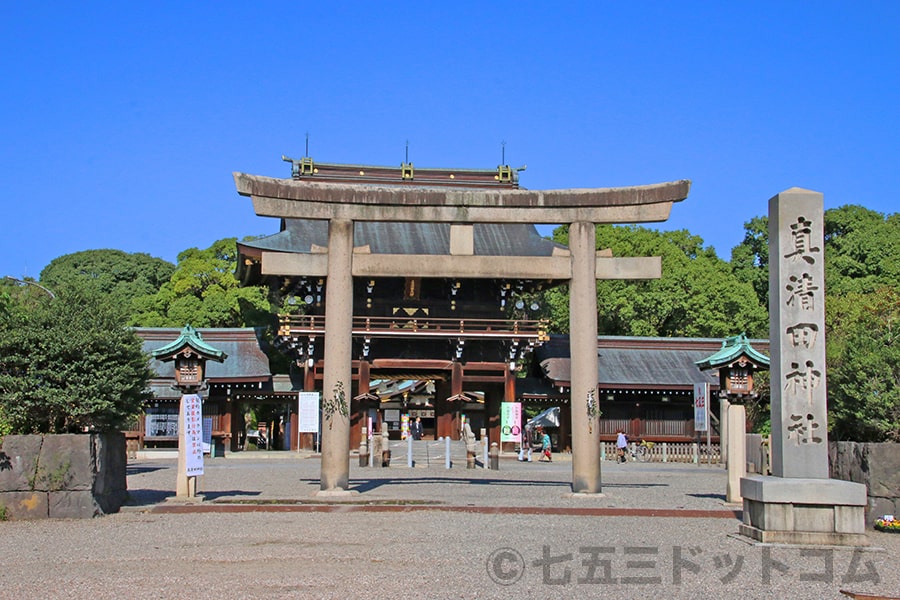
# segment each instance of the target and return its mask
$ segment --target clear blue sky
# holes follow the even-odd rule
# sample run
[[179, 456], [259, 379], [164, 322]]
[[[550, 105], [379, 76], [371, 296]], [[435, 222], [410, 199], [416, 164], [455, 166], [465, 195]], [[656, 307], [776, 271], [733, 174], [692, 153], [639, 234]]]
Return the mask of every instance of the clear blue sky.
[[0, 30], [0, 115], [3, 227], [0, 239], [0, 275], [36, 276], [55, 256], [104, 247], [146, 253], [172, 261], [185, 247], [206, 247], [219, 238], [276, 233], [279, 221], [254, 215], [250, 200], [235, 193], [232, 171], [280, 177], [290, 176], [281, 155], [303, 156], [308, 132], [311, 156], [318, 161], [399, 166], [409, 140], [409, 159], [418, 167], [493, 168], [500, 163], [502, 141], [508, 165], [529, 165], [520, 182], [531, 189], [640, 185], [686, 178], [694, 181], [691, 194], [658, 229], [689, 229], [728, 260], [749, 218], [766, 214], [768, 198], [795, 185], [824, 193], [826, 208], [856, 203], [884, 213], [900, 211], [900, 2], [402, 2], [220, 2], [5, 2]]

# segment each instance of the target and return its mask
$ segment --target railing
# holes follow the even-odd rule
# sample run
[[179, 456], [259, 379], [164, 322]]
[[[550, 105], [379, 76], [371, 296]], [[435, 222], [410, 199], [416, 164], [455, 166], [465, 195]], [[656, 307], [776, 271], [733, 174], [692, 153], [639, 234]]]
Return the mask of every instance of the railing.
[[[548, 332], [548, 322], [544, 320], [459, 319], [452, 318], [410, 317], [372, 317], [354, 316], [352, 322], [353, 336], [374, 338], [403, 337], [413, 336], [428, 338], [496, 338], [505, 339], [515, 337], [543, 342], [549, 339]], [[305, 335], [325, 335], [325, 317], [321, 315], [282, 315], [279, 319], [279, 336], [286, 337]]]
[[663, 436], [692, 437], [694, 433], [688, 421], [678, 420], [679, 421], [652, 419], [642, 419], [642, 436]]
[[[671, 462], [705, 464], [710, 463], [715, 464], [720, 462], [720, 447], [718, 443], [711, 444], [708, 451], [706, 444], [675, 442], [658, 442], [647, 448], [649, 458], [648, 462]], [[601, 459], [616, 460], [616, 449], [615, 442], [606, 442], [601, 444]], [[630, 442], [628, 448], [628, 460], [637, 460], [633, 455], [636, 446], [635, 442]]]

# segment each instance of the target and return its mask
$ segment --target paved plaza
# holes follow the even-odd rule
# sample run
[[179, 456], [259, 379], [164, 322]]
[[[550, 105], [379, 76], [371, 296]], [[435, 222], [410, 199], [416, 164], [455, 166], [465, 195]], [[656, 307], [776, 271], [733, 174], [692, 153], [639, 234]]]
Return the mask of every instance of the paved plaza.
[[504, 457], [499, 470], [429, 467], [362, 468], [354, 456], [350, 470], [353, 495], [339, 502], [316, 500], [320, 462], [316, 456], [275, 452], [250, 452], [207, 460], [199, 491], [206, 497], [201, 504], [188, 506], [165, 500], [175, 494], [175, 459], [141, 459], [129, 463], [128, 485], [131, 501], [120, 513], [90, 520], [55, 520], [0, 523], [0, 590], [5, 598], [613, 598], [846, 598], [838, 590], [900, 597], [900, 535], [870, 532], [871, 547], [864, 550], [823, 547], [807, 548], [752, 544], [737, 535], [740, 507], [724, 504], [726, 473], [718, 466], [603, 461], [603, 496], [573, 496], [570, 491], [571, 463], [563, 454], [552, 463], [526, 463]]

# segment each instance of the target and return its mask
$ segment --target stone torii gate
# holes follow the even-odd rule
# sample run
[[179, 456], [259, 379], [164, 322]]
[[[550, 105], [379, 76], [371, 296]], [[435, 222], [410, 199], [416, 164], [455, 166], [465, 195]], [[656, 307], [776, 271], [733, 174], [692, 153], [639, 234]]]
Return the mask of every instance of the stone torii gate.
[[[597, 382], [597, 279], [652, 279], [661, 277], [661, 257], [613, 257], [596, 251], [595, 224], [661, 222], [668, 219], [673, 203], [686, 199], [691, 183], [687, 180], [635, 187], [552, 190], [500, 190], [324, 183], [233, 173], [238, 193], [252, 198], [257, 216], [329, 221], [328, 247], [315, 254], [262, 253], [262, 274], [284, 275], [322, 273], [326, 276], [322, 454], [320, 494], [349, 493], [350, 441], [349, 397], [352, 374], [353, 277], [433, 277], [535, 279], [570, 280], [570, 307], [572, 487], [574, 493], [592, 494], [601, 492]], [[473, 223], [569, 223], [569, 250], [549, 257], [483, 256], [474, 255]], [[404, 255], [370, 254], [366, 247], [354, 248], [353, 221], [451, 223], [449, 255]]]

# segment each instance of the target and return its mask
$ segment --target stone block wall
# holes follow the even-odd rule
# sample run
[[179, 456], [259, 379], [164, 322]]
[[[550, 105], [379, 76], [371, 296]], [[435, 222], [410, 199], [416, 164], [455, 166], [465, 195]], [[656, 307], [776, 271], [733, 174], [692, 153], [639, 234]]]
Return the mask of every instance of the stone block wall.
[[867, 486], [868, 503], [866, 513], [866, 524], [870, 527], [875, 519], [887, 514], [892, 514], [900, 518], [900, 443], [891, 443], [830, 442], [829, 447], [830, 478], [862, 483]]
[[118, 511], [127, 498], [125, 437], [120, 433], [102, 434], [28, 435], [14, 435], [3, 438], [0, 448], [0, 506], [4, 507], [7, 517], [13, 519], [66, 518], [88, 518]]

